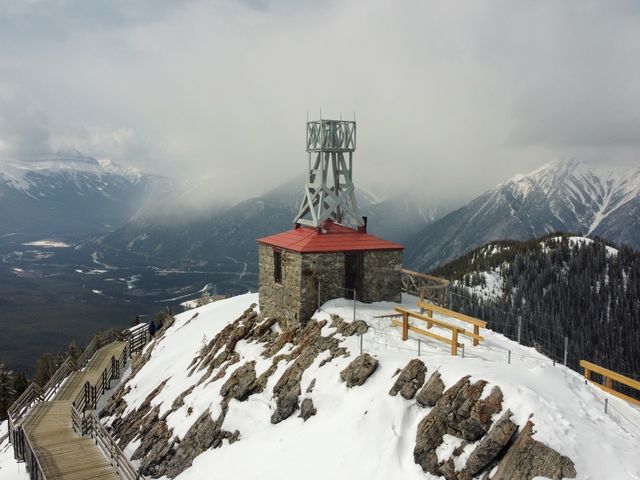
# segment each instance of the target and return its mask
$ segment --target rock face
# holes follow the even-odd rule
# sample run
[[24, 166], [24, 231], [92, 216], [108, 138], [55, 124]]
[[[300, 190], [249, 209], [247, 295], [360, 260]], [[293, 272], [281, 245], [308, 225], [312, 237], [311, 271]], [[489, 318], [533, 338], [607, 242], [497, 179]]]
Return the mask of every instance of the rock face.
[[393, 386], [389, 392], [390, 396], [395, 396], [399, 393], [407, 400], [413, 399], [417, 391], [423, 386], [427, 369], [424, 363], [418, 359], [412, 359], [402, 370]]
[[[450, 468], [440, 464], [436, 454], [436, 449], [442, 443], [445, 433], [469, 440], [479, 439], [478, 430], [485, 427], [487, 431], [490, 425], [490, 411], [498, 412], [501, 408], [501, 392], [499, 404], [492, 403], [482, 407], [475, 407], [487, 382], [481, 380], [471, 384], [468, 376], [463, 378], [445, 392], [436, 403], [432, 410], [419, 424], [416, 437], [416, 445], [414, 449], [414, 459], [425, 471], [437, 476], [443, 475], [447, 478], [455, 478], [450, 475]], [[489, 420], [485, 421], [488, 414]], [[482, 413], [483, 418], [478, 417]]]
[[356, 320], [351, 322], [347, 322], [342, 318], [338, 315], [332, 314], [331, 317], [331, 322], [330, 326], [337, 329], [338, 333], [339, 333], [345, 336], [361, 335], [366, 333], [369, 327], [368, 327], [367, 323], [361, 320]]
[[[480, 400], [487, 382], [481, 380], [471, 384], [468, 376], [461, 379], [438, 398], [429, 414], [418, 425], [413, 459], [424, 471], [449, 480], [471, 480], [483, 474], [485, 479], [497, 463], [497, 470], [491, 480], [530, 480], [538, 475], [553, 479], [574, 478], [576, 474], [573, 462], [554, 450], [531, 438], [532, 422], [528, 423], [514, 441], [518, 427], [511, 419], [512, 414], [508, 409], [493, 425], [492, 418], [502, 410], [503, 395], [499, 387], [493, 387], [489, 395]], [[455, 449], [452, 457], [443, 462], [438, 461], [436, 450], [442, 443], [445, 433], [463, 439], [462, 446], [480, 440], [468, 457], [464, 469], [456, 471], [454, 457], [462, 454], [463, 448]], [[434, 385], [442, 381], [434, 374], [419, 394], [425, 406], [432, 402], [435, 395], [427, 395], [427, 391], [438, 391]]]
[[476, 474], [492, 464], [499, 455], [512, 441], [518, 429], [517, 425], [511, 421], [512, 412], [507, 410], [495, 424], [491, 428], [488, 433], [484, 436], [468, 458], [464, 470], [458, 477], [462, 480], [471, 480]]
[[255, 367], [255, 361], [251, 361], [240, 367], [233, 372], [222, 386], [220, 392], [221, 395], [226, 398], [233, 398], [239, 401], [245, 401], [251, 394], [260, 389], [257, 381]]
[[367, 353], [363, 353], [354, 359], [345, 369], [340, 372], [340, 376], [343, 381], [347, 383], [347, 387], [360, 386], [364, 384], [367, 379], [371, 376], [378, 366], [378, 361], [369, 354]]
[[311, 398], [305, 398], [301, 405], [301, 412], [299, 416], [305, 421], [312, 416], [316, 415], [317, 411], [315, 407]]
[[570, 459], [532, 438], [533, 422], [529, 420], [518, 436], [514, 444], [500, 462], [492, 480], [527, 480], [539, 476], [557, 480], [564, 478], [575, 478], [577, 473], [574, 464]]
[[418, 404], [424, 407], [433, 407], [444, 392], [445, 386], [441, 379], [441, 374], [437, 371], [433, 373], [428, 381], [417, 394], [416, 399]]

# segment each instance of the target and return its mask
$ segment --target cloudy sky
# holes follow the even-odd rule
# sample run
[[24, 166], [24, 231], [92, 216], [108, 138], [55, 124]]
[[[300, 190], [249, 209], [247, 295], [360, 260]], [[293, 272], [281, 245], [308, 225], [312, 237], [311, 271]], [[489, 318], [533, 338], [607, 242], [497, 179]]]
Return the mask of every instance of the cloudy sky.
[[513, 174], [528, 171], [549, 160], [574, 157], [609, 163], [640, 163], [640, 2], [629, 1], [394, 1], [368, 0], [320, 1], [250, 0], [246, 1], [92, 0], [0, 0], [0, 158], [37, 157], [58, 151], [73, 150], [178, 178], [210, 178], [211, 194], [231, 199], [258, 194], [305, 169], [304, 126], [307, 115], [351, 118], [356, 111], [359, 137], [355, 163], [356, 182], [387, 193], [417, 186], [440, 195], [478, 193]]

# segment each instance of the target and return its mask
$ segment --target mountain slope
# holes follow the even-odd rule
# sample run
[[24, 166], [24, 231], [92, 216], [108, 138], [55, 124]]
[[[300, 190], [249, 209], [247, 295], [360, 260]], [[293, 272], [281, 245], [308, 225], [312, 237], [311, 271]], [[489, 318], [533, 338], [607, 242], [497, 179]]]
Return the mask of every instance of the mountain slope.
[[106, 162], [101, 163], [92, 158], [77, 155], [64, 157], [55, 157], [33, 160], [0, 160], [0, 235], [15, 233], [29, 235], [57, 236], [94, 234], [124, 224], [137, 210], [148, 196], [166, 188], [169, 182], [161, 177], [147, 175], [132, 169], [125, 169]]
[[[377, 359], [379, 366], [363, 385], [347, 387], [339, 375], [358, 355], [360, 339], [346, 326], [334, 321], [331, 313], [348, 319], [353, 313], [351, 302], [338, 299], [325, 304], [307, 329], [285, 333], [252, 312], [258, 295], [248, 294], [217, 302], [178, 315], [171, 327], [146, 349], [144, 361], [116, 394], [102, 415], [120, 443], [150, 478], [204, 479], [214, 471], [221, 477], [284, 479], [309, 478], [380, 479], [395, 478], [424, 479], [437, 478], [421, 469], [413, 455], [419, 424], [436, 410], [388, 392], [398, 378], [397, 371], [418, 355], [415, 339], [403, 343], [398, 328], [375, 316], [389, 312], [393, 304], [357, 305], [358, 318], [367, 322], [369, 330], [362, 336], [363, 350]], [[445, 345], [422, 339], [422, 357], [427, 367], [426, 379], [438, 371], [446, 388], [456, 388], [464, 375], [470, 375], [472, 383], [484, 378], [489, 385], [478, 384], [486, 397], [495, 386], [505, 395], [498, 410], [513, 412], [513, 421], [522, 428], [532, 412], [536, 431], [534, 438], [573, 460], [579, 479], [620, 478], [640, 479], [636, 448], [640, 435], [619, 415], [640, 423], [640, 413], [622, 401], [608, 395], [611, 415], [602, 414], [602, 393], [584, 384], [580, 375], [557, 365], [531, 348], [520, 346], [488, 330], [483, 345], [473, 348], [467, 341], [465, 358], [451, 357]], [[439, 438], [436, 463], [462, 470], [479, 441], [464, 442], [450, 431]], [[405, 297], [406, 307], [415, 307], [415, 297]], [[511, 364], [507, 364], [506, 350], [512, 351]], [[350, 356], [344, 357], [340, 348], [348, 349]], [[502, 414], [498, 411], [492, 417], [494, 421]], [[299, 418], [303, 411], [312, 416]]]
[[640, 326], [640, 253], [626, 247], [615, 249], [600, 241], [582, 237], [552, 234], [542, 238], [522, 242], [506, 241], [485, 245], [438, 269], [434, 273], [457, 281], [452, 298], [455, 309], [480, 317], [495, 325], [495, 329], [513, 339], [517, 338], [518, 319], [521, 323], [521, 337], [524, 344], [534, 346], [559, 361], [563, 361], [565, 336], [569, 348], [567, 359], [569, 365], [579, 372], [579, 361], [583, 359], [640, 379], [640, 345], [637, 340], [637, 333]]
[[427, 270], [456, 258], [473, 248], [491, 241], [504, 239], [523, 240], [555, 231], [567, 231], [603, 237], [617, 243], [625, 243], [640, 249], [640, 168], [618, 169], [596, 168], [584, 162], [571, 160], [549, 163], [527, 175], [518, 175], [473, 200], [468, 204], [429, 225], [406, 241], [407, 248], [406, 263], [414, 269]]

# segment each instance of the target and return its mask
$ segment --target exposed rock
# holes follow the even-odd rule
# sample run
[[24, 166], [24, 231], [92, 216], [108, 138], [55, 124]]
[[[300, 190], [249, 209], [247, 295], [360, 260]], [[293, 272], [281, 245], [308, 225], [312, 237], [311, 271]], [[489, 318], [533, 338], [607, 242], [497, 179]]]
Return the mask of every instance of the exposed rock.
[[416, 445], [414, 449], [414, 459], [425, 471], [437, 476], [445, 474], [441, 470], [436, 453], [436, 449], [442, 442], [445, 433], [461, 437], [460, 423], [469, 417], [474, 406], [481, 395], [486, 382], [481, 380], [471, 385], [468, 375], [459, 381], [442, 395], [430, 412], [419, 424], [416, 437]]
[[445, 387], [444, 383], [442, 382], [440, 373], [435, 371], [427, 382], [418, 393], [416, 397], [416, 400], [418, 404], [424, 407], [433, 407], [444, 391]]
[[299, 416], [305, 421], [309, 418], [317, 413], [316, 409], [311, 398], [305, 398], [301, 404], [301, 411]]
[[511, 442], [519, 427], [510, 419], [512, 415], [511, 411], [507, 410], [480, 441], [467, 460], [464, 471], [460, 475], [460, 480], [470, 480], [478, 473], [493, 463], [500, 454]]
[[235, 442], [239, 437], [239, 431], [229, 432], [221, 429], [227, 410], [226, 404], [223, 403], [223, 408], [219, 417], [214, 422], [209, 411], [205, 411], [195, 422], [184, 437], [179, 443], [175, 441], [168, 442], [157, 452], [151, 451], [143, 458], [140, 470], [142, 474], [152, 476], [156, 478], [165, 475], [173, 479], [192, 464], [194, 458], [206, 450], [220, 447], [224, 439]]
[[243, 401], [247, 399], [252, 393], [256, 392], [259, 388], [257, 381], [255, 367], [255, 361], [251, 361], [238, 368], [233, 372], [222, 386], [219, 394], [226, 398], [235, 398], [236, 400]]
[[172, 404], [172, 410], [176, 410], [182, 406], [184, 405], [184, 398], [190, 394], [194, 389], [196, 385], [193, 385], [184, 391], [177, 397], [176, 398]]
[[162, 383], [155, 388], [145, 399], [138, 408], [124, 417], [118, 417], [112, 423], [113, 436], [118, 442], [122, 449], [141, 433], [145, 420], [147, 421], [151, 418], [157, 418], [157, 408], [152, 411], [151, 402], [160, 392], [164, 387], [168, 379], [165, 379]]
[[367, 323], [361, 320], [357, 320], [349, 322], [347, 322], [342, 318], [338, 315], [332, 314], [331, 317], [331, 322], [330, 326], [337, 329], [338, 333], [339, 333], [345, 336], [361, 335], [366, 333], [369, 327]]
[[347, 387], [359, 386], [364, 384], [364, 383], [373, 373], [378, 368], [378, 360], [374, 358], [368, 353], [363, 353], [357, 357], [344, 369], [340, 373], [341, 379], [347, 383]]
[[315, 377], [314, 379], [312, 379], [309, 385], [306, 390], [306, 393], [312, 393], [315, 386], [316, 381]]
[[574, 464], [569, 458], [560, 454], [556, 451], [531, 437], [533, 433], [533, 422], [529, 420], [518, 436], [509, 450], [499, 463], [496, 471], [491, 480], [529, 480], [535, 477], [544, 477], [555, 480], [559, 480], [563, 478], [575, 478], [577, 474]]
[[389, 392], [390, 396], [396, 396], [399, 392], [405, 399], [409, 400], [413, 398], [418, 390], [421, 388], [424, 382], [427, 369], [424, 363], [418, 359], [411, 359], [408, 363], [402, 370], [393, 386]]
[[471, 411], [469, 418], [461, 421], [459, 427], [463, 438], [468, 441], [475, 441], [484, 435], [491, 427], [493, 415], [499, 413], [502, 409], [503, 394], [498, 386], [494, 386], [487, 397], [476, 402]]

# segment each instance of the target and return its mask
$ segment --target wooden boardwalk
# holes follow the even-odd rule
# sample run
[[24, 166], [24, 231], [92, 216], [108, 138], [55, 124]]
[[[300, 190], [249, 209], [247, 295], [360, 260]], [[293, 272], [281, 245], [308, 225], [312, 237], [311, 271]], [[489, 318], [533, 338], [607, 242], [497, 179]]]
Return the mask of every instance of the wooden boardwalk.
[[37, 403], [27, 415], [23, 424], [23, 429], [32, 447], [47, 480], [119, 480], [118, 474], [111, 464], [91, 438], [78, 436], [72, 428], [71, 411], [72, 402], [84, 387], [86, 381], [93, 385], [100, 384], [102, 371], [110, 364], [112, 356], [119, 358], [126, 346], [126, 342], [114, 342], [102, 348], [95, 353], [84, 370], [72, 373], [51, 401]]

